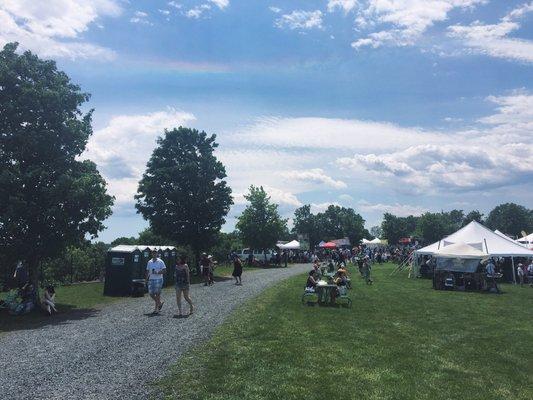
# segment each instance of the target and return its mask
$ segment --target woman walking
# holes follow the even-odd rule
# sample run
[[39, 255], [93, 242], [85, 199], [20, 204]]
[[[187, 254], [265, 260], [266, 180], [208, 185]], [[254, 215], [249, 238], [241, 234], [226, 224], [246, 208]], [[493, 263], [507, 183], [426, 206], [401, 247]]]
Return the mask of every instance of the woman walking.
[[182, 255], [175, 268], [175, 277], [176, 295], [176, 299], [178, 310], [177, 318], [183, 317], [182, 311], [181, 300], [182, 293], [185, 300], [189, 305], [190, 308], [188, 316], [193, 314], [193, 304], [189, 296], [190, 280], [190, 273], [189, 268], [186, 262], [188, 258], [184, 255]]
[[234, 255], [233, 265], [234, 267], [232, 275], [235, 279], [235, 284], [238, 285], [242, 285], [242, 281], [241, 279], [243, 267], [242, 268], [242, 263], [240, 259], [237, 255]]

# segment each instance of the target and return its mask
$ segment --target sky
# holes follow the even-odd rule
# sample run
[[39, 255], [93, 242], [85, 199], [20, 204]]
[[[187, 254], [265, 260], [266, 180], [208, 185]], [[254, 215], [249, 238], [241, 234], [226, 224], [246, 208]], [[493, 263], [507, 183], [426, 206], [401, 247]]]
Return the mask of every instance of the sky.
[[244, 196], [250, 185], [263, 185], [284, 216], [290, 219], [295, 208], [308, 203], [316, 213], [331, 203], [354, 208], [366, 221], [367, 229], [380, 223], [385, 211], [401, 216], [454, 209], [490, 211], [495, 205], [511, 201], [533, 208], [533, 2], [509, 0], [166, 0], [50, 0], [43, 3], [29, 0], [0, 0], [0, 45], [17, 40], [21, 50], [31, 50], [43, 58], [52, 59], [91, 97], [84, 110], [94, 109], [94, 132], [82, 157], [95, 161], [116, 201], [100, 239], [108, 242], [119, 236], [134, 236], [148, 225], [135, 211], [133, 195], [157, 140], [168, 127], [187, 126], [215, 134], [220, 145], [215, 154], [225, 165], [235, 201], [223, 229], [230, 232], [245, 204]]

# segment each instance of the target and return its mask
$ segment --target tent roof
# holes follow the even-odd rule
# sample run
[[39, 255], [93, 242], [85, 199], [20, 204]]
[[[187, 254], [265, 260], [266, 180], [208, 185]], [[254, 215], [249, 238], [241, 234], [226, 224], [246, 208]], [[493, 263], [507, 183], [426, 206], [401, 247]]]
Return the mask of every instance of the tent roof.
[[176, 249], [176, 247], [168, 245], [119, 245], [110, 249], [109, 251], [118, 252], [125, 252], [129, 253], [137, 250], [142, 251], [147, 249], [151, 251], [152, 250], [164, 251], [165, 250], [172, 250]]
[[525, 236], [517, 240], [517, 241], [521, 242], [525, 242], [525, 243], [529, 242], [533, 242], [533, 233], [530, 234]]
[[300, 249], [300, 243], [296, 240], [294, 240], [285, 244], [278, 244], [277, 247], [281, 249]]
[[371, 240], [370, 243], [378, 244], [382, 244], [382, 241], [378, 238], [374, 238], [376, 239]]
[[371, 242], [372, 241], [364, 238], [362, 240], [362, 244], [366, 244]]
[[455, 243], [447, 246], [442, 247], [434, 253], [434, 257], [449, 258], [466, 258], [470, 259], [483, 258], [487, 258], [488, 254], [476, 248], [465, 243]]
[[421, 249], [417, 250], [417, 254], [422, 254], [433, 255], [440, 248], [456, 243], [465, 243], [487, 253], [491, 256], [498, 256], [507, 257], [511, 256], [526, 257], [533, 257], [533, 252], [521, 245], [514, 242], [509, 238], [500, 236], [476, 221], [469, 222], [469, 224], [441, 240]]

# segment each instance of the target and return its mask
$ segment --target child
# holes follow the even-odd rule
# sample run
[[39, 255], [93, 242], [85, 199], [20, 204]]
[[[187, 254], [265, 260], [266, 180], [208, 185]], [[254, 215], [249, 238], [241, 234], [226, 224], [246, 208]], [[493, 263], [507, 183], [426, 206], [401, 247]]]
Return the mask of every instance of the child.
[[47, 286], [43, 294], [42, 306], [47, 312], [50, 316], [52, 314], [52, 310], [57, 313], [57, 310], [55, 306], [55, 291], [54, 287], [50, 285], [51, 286]]

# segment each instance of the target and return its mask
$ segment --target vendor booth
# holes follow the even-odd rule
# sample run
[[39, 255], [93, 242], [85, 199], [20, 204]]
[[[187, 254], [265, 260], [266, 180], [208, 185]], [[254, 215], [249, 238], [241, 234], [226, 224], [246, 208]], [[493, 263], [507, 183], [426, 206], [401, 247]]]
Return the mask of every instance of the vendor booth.
[[[511, 264], [511, 278], [516, 284], [515, 258], [529, 258], [533, 257], [533, 252], [509, 238], [500, 235], [492, 231], [476, 221], [472, 221], [467, 225], [454, 233], [430, 245], [420, 249], [415, 252], [415, 256], [437, 256], [438, 252], [453, 244], [465, 244], [482, 252], [485, 256], [492, 257], [501, 257], [510, 258]], [[419, 257], [414, 257], [413, 268], [414, 276], [418, 276], [418, 261]]]
[[175, 265], [177, 257], [175, 246], [147, 245], [119, 245], [108, 250], [106, 258], [104, 295], [113, 296], [128, 296], [135, 292], [135, 289], [144, 288], [145, 271], [147, 263], [150, 259], [152, 250], [158, 250], [160, 258], [164, 261], [167, 268], [167, 273], [165, 277], [165, 285], [172, 283], [174, 279], [173, 275], [170, 271], [172, 266]]
[[436, 251], [433, 256], [436, 260], [433, 277], [433, 288], [443, 290], [481, 290], [484, 286], [484, 278], [483, 267], [479, 264], [488, 258], [488, 254], [476, 248], [465, 243], [456, 243], [444, 247]]

